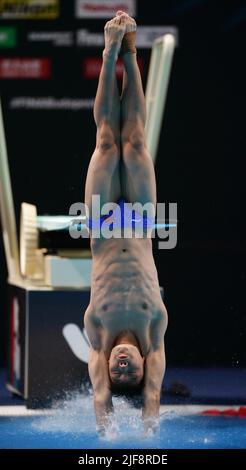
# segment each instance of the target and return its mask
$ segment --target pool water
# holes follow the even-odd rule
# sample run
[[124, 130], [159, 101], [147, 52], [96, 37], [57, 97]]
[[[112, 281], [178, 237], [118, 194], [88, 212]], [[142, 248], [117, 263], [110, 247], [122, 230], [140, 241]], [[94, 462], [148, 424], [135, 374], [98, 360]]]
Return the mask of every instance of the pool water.
[[110, 427], [105, 438], [99, 438], [97, 434], [92, 400], [91, 396], [76, 395], [62, 403], [56, 403], [52, 411], [40, 416], [0, 416], [0, 448], [14, 449], [82, 449], [99, 448], [135, 449], [139, 448], [158, 449], [237, 449], [246, 448], [246, 419], [236, 417], [189, 415], [176, 411], [166, 411], [162, 408], [159, 433], [144, 439], [141, 418], [141, 410], [134, 408], [123, 398], [114, 398], [115, 413]]

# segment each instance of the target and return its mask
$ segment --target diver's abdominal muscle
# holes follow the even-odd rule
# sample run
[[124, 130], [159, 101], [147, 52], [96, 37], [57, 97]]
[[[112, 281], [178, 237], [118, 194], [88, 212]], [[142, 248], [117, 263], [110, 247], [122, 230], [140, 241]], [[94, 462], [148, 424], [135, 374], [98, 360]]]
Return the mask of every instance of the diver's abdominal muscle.
[[147, 315], [156, 308], [156, 302], [161, 301], [159, 284], [157, 272], [153, 257], [151, 240], [108, 240], [102, 249], [93, 254], [92, 278], [91, 289], [91, 300], [98, 313], [101, 311], [105, 316], [116, 312], [123, 314], [127, 317], [131, 313], [139, 313]]

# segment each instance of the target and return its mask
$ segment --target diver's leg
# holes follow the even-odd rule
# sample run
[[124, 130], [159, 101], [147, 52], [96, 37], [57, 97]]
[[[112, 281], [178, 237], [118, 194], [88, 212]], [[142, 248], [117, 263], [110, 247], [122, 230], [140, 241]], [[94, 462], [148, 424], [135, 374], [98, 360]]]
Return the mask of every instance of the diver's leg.
[[[146, 147], [145, 134], [146, 107], [140, 72], [138, 66], [131, 35], [131, 40], [128, 51], [125, 43], [123, 56], [124, 68], [123, 89], [121, 99], [121, 114], [122, 118], [121, 131], [122, 155], [121, 181], [123, 194], [131, 203], [138, 202], [143, 204], [150, 202], [156, 205], [156, 184], [154, 168], [152, 159]], [[132, 26], [132, 20], [129, 16], [126, 25], [126, 31], [128, 26], [128, 21]]]
[[97, 128], [96, 141], [96, 146], [89, 165], [86, 182], [85, 191], [85, 202], [91, 212], [92, 195], [100, 195], [101, 199], [101, 205], [107, 202], [115, 202], [119, 197], [121, 193], [119, 169], [120, 153], [120, 102], [115, 71], [116, 62], [125, 30], [124, 20], [117, 16], [105, 24], [105, 47], [103, 53], [103, 62], [99, 80], [97, 92], [94, 105], [94, 117]]

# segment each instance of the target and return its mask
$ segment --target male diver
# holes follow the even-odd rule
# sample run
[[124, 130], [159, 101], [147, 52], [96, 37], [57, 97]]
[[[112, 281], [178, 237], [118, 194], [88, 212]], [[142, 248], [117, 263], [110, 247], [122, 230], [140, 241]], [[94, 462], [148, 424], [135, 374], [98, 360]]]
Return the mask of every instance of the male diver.
[[[156, 428], [158, 421], [161, 389], [165, 368], [164, 336], [167, 326], [167, 312], [160, 293], [158, 277], [152, 253], [152, 237], [112, 238], [94, 238], [91, 230], [91, 245], [93, 264], [90, 302], [84, 317], [85, 326], [91, 345], [89, 357], [89, 372], [93, 388], [95, 411], [98, 429], [103, 432], [107, 426], [110, 414], [113, 410], [112, 399], [113, 390], [133, 390], [142, 387], [143, 397], [143, 409], [142, 413], [145, 431]], [[144, 126], [146, 117], [145, 100], [140, 73], [137, 62], [135, 45], [136, 29], [135, 20], [122, 11], [118, 11], [115, 17], [106, 23], [104, 30], [105, 46], [103, 53], [103, 60], [94, 107], [94, 117], [97, 128], [96, 146], [89, 165], [85, 191], [85, 202], [91, 214], [93, 195], [100, 195], [102, 205], [108, 202], [152, 203], [155, 217], [156, 195], [156, 183], [153, 163], [146, 147]], [[116, 75], [116, 64], [119, 53], [122, 57], [124, 66], [122, 93], [119, 97]], [[93, 220], [89, 219], [89, 228], [93, 229]]]

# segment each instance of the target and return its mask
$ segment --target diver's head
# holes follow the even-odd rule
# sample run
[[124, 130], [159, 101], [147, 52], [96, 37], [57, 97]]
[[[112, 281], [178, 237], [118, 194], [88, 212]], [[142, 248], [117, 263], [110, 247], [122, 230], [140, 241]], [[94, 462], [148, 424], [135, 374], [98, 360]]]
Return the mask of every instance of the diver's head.
[[134, 388], [139, 386], [143, 380], [144, 376], [144, 359], [141, 355], [139, 350], [137, 346], [130, 344], [125, 343], [123, 344], [119, 344], [112, 349], [109, 360], [109, 375], [112, 385], [123, 389], [130, 388]]

